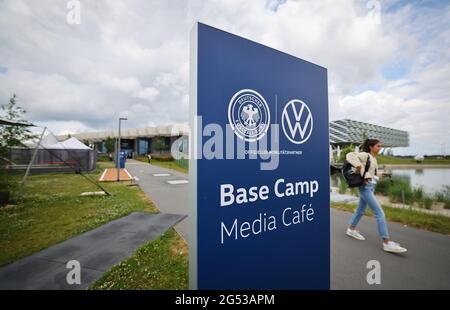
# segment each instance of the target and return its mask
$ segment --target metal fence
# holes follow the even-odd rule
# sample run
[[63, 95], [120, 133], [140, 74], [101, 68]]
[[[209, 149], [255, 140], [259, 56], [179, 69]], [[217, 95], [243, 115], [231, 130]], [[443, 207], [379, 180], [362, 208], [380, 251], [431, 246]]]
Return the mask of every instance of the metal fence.
[[32, 158], [34, 152], [37, 151], [36, 156], [31, 168], [31, 173], [46, 172], [58, 172], [73, 171], [73, 170], [85, 172], [91, 171], [96, 168], [97, 158], [97, 150], [61, 149], [38, 149], [38, 150], [26, 148], [10, 148], [7, 160], [7, 169], [20, 171], [26, 169]]

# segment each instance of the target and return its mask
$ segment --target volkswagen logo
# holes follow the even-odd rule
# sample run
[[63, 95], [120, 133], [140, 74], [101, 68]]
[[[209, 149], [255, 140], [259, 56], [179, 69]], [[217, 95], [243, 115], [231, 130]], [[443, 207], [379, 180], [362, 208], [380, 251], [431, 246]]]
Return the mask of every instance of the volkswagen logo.
[[312, 114], [309, 108], [306, 103], [298, 99], [293, 99], [287, 103], [283, 110], [282, 115], [282, 128], [285, 135], [291, 142], [297, 144], [301, 144], [307, 141], [312, 133], [313, 127], [313, 119]]

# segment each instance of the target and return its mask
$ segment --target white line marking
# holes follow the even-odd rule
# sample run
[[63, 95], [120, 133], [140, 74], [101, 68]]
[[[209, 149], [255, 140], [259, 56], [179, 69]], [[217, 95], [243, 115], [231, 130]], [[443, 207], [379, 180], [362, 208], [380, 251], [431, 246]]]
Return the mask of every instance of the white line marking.
[[153, 174], [153, 176], [157, 177], [161, 177], [170, 176], [170, 174], [166, 173], [156, 173], [158, 174]]
[[169, 181], [166, 182], [172, 185], [185, 184], [189, 183], [188, 182], [188, 180], [171, 180]]
[[127, 169], [123, 169], [129, 177], [131, 180], [133, 178], [129, 172], [128, 173]]
[[104, 177], [107, 171], [107, 169], [105, 169], [100, 178], [100, 181], [103, 181], [104, 179]]

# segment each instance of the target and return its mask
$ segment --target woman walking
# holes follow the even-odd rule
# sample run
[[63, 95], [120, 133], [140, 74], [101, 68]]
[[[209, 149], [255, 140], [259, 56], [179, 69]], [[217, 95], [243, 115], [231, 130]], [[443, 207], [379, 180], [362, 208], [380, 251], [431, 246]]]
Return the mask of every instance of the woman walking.
[[[376, 157], [381, 148], [381, 144], [379, 140], [375, 139], [366, 139], [362, 146], [362, 152], [351, 152], [346, 155], [346, 159], [355, 169], [355, 173], [360, 173], [364, 180], [364, 184], [359, 187], [360, 198], [358, 207], [352, 217], [346, 232], [347, 235], [358, 240], [366, 240], [357, 229], [356, 231], [356, 227], [361, 218], [364, 214], [368, 205], [370, 207], [375, 215], [379, 234], [382, 238], [384, 251], [395, 253], [403, 253], [408, 250], [397, 243], [390, 240], [385, 215], [380, 204], [375, 197], [374, 192], [376, 184], [379, 178], [377, 174], [378, 166]], [[364, 176], [364, 172], [367, 160], [370, 160], [370, 164]]]

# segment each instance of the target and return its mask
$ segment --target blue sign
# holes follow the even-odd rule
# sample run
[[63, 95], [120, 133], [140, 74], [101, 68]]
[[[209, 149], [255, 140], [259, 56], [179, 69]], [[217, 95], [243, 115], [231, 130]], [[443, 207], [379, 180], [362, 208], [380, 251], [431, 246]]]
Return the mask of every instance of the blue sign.
[[189, 199], [191, 224], [190, 239], [190, 289], [330, 289], [330, 215], [329, 186], [329, 150], [327, 72], [325, 68], [232, 34], [198, 23], [194, 28], [191, 37], [191, 90], [190, 195]]

